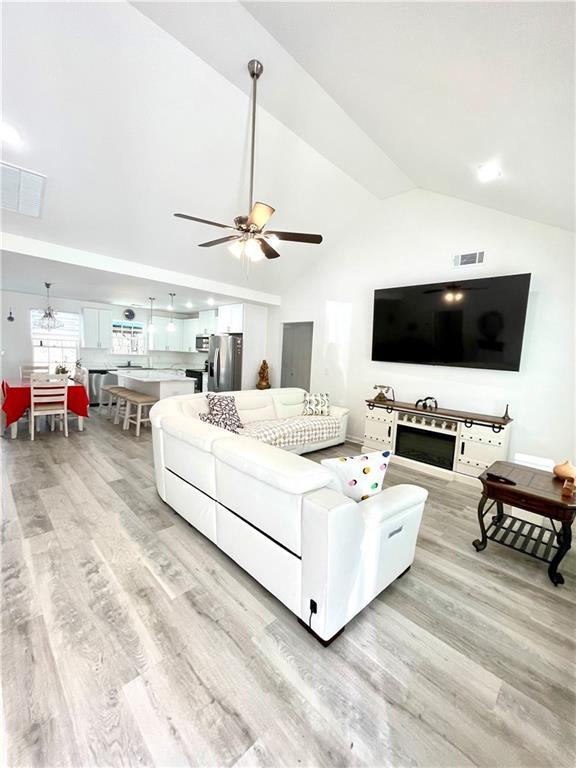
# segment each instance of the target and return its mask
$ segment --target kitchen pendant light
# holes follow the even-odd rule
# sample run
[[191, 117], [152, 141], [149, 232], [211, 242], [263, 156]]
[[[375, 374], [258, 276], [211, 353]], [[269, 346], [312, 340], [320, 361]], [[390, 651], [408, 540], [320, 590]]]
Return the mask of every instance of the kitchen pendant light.
[[174, 299], [175, 293], [169, 293], [170, 297], [171, 297], [170, 308], [169, 322], [167, 326], [168, 332], [173, 332], [177, 329], [173, 319], [174, 305]]
[[43, 330], [49, 331], [63, 327], [63, 323], [57, 319], [57, 314], [50, 303], [50, 288], [52, 284], [48, 282], [44, 282], [47, 294], [47, 299], [46, 301], [47, 305], [42, 316], [36, 325]]
[[156, 298], [152, 297], [149, 297], [150, 305], [149, 318], [149, 322], [147, 327], [147, 331], [150, 336], [155, 332], [155, 327], [153, 321], [153, 304]]

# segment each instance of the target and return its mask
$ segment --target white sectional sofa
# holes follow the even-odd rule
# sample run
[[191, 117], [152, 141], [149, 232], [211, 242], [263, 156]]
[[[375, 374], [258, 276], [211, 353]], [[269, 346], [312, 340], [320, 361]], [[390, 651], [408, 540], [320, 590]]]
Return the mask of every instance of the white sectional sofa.
[[[415, 485], [398, 485], [357, 504], [341, 493], [331, 471], [309, 459], [245, 436], [238, 435], [199, 420], [198, 413], [205, 409], [205, 395], [187, 395], [160, 400], [151, 410], [156, 484], [161, 498], [286, 605], [323, 644], [330, 643], [346, 624], [387, 586], [409, 568], [414, 558], [416, 541], [427, 492]], [[288, 417], [301, 413], [305, 391], [294, 389], [225, 393], [234, 395], [243, 422], [270, 418], [271, 409]], [[348, 412], [341, 408], [343, 421]]]

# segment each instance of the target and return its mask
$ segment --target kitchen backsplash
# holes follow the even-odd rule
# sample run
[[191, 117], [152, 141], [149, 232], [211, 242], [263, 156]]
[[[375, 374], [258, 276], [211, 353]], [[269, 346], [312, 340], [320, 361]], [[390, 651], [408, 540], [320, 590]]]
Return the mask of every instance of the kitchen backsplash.
[[135, 366], [158, 368], [203, 368], [207, 355], [203, 353], [164, 352], [158, 351], [154, 352], [149, 355], [138, 355], [130, 356], [106, 354], [103, 350], [83, 348], [81, 352], [82, 365], [88, 368], [111, 368], [125, 365], [129, 362]]

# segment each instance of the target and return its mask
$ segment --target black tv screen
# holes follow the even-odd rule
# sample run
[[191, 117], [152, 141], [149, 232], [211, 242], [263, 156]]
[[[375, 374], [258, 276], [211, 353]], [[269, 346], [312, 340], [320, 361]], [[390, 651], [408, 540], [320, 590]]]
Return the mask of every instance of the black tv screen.
[[514, 275], [375, 290], [372, 351], [372, 360], [515, 371], [519, 370], [530, 280], [531, 274]]

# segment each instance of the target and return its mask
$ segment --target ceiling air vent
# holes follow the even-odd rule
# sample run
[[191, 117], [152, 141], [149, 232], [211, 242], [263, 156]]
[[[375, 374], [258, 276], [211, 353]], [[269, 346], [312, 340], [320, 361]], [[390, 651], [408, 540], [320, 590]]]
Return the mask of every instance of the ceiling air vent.
[[484, 263], [485, 254], [484, 251], [480, 251], [471, 253], [461, 254], [453, 256], [453, 267], [459, 267], [470, 266], [482, 264]]
[[1, 181], [0, 204], [3, 209], [30, 216], [40, 217], [45, 181], [46, 177], [40, 174], [29, 171], [7, 163], [1, 162]]

